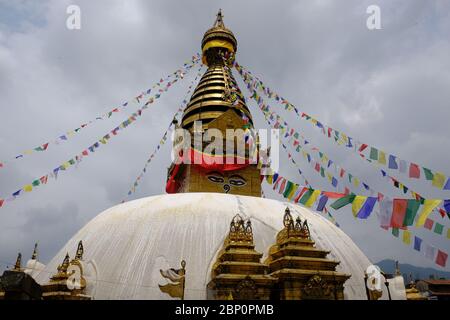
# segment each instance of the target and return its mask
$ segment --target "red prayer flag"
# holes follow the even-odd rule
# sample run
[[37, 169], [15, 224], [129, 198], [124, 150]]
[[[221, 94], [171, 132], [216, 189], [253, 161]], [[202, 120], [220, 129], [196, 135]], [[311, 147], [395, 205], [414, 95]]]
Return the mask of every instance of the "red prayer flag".
[[348, 195], [350, 191], [349, 188], [345, 187], [344, 194], [347, 195]]
[[446, 211], [441, 208], [439, 208], [439, 212], [442, 218], [445, 218], [446, 214]]
[[48, 179], [48, 175], [44, 175], [46, 176], [42, 176], [40, 179], [40, 181], [42, 184], [46, 184]]
[[328, 127], [328, 137], [331, 137], [332, 128]]
[[4, 202], [4, 199], [0, 199], [0, 206], [1, 208]]
[[424, 228], [426, 228], [430, 230], [432, 229], [434, 222], [434, 221], [428, 218], [427, 218], [424, 224]]
[[346, 195], [342, 193], [330, 192], [323, 191], [323, 195], [324, 195], [331, 199], [344, 197]]
[[448, 254], [438, 249], [438, 253], [436, 259], [436, 264], [440, 265], [440, 266], [444, 267], [446, 266], [446, 262], [448, 257]]
[[394, 199], [393, 202], [393, 210], [391, 220], [391, 227], [395, 228], [399, 228], [403, 227], [403, 224], [405, 217], [407, 206], [407, 199]]
[[412, 178], [420, 178], [420, 169], [418, 165], [411, 162], [409, 172], [409, 177]]
[[341, 168], [340, 173], [340, 177], [342, 178], [344, 176], [345, 170]]
[[361, 152], [369, 146], [366, 144], [362, 144], [359, 149], [359, 152]]
[[88, 151], [86, 150], [85, 149], [82, 153], [83, 156], [88, 156]]
[[42, 145], [43, 150], [46, 150], [48, 147], [49, 143], [46, 143]]
[[320, 170], [320, 165], [321, 164], [317, 163], [315, 165], [315, 169], [318, 173]]

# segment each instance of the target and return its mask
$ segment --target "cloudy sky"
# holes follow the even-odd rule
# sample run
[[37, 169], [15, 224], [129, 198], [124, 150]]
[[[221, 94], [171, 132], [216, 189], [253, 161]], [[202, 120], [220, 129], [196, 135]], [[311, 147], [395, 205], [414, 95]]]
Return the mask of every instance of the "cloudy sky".
[[[50, 146], [47, 152], [32, 155], [19, 160], [12, 160], [18, 153], [47, 142], [113, 108], [152, 86], [156, 81], [179, 68], [183, 62], [199, 50], [203, 33], [212, 25], [219, 7], [223, 9], [225, 23], [238, 38], [238, 61], [302, 110], [343, 132], [401, 157], [450, 175], [450, 138], [448, 124], [450, 117], [450, 46], [448, 34], [450, 27], [450, 1], [383, 1], [275, 1], [139, 1], [135, 0], [43, 1], [0, 1], [0, 160], [9, 161], [0, 174], [0, 197], [4, 198], [77, 154], [122, 122], [138, 105], [85, 129], [65, 143]], [[14, 262], [19, 250], [27, 260], [35, 242], [39, 242], [41, 261], [48, 262], [75, 232], [100, 212], [120, 202], [157, 144], [184, 96], [196, 71], [192, 71], [183, 82], [178, 83], [136, 122], [92, 155], [44, 186], [22, 196], [0, 209], [0, 270]], [[374, 214], [368, 221], [355, 220], [346, 208], [333, 213], [343, 230], [348, 233], [373, 262], [388, 258], [423, 266], [439, 267], [379, 227]], [[340, 164], [378, 190], [392, 196], [399, 196], [399, 192], [383, 182], [374, 168], [343, 148], [336, 146], [305, 122], [281, 111], [289, 121]], [[133, 198], [164, 193], [166, 169], [170, 163], [167, 145], [157, 156]], [[76, 3], [81, 9], [81, 30], [66, 29], [66, 7]], [[366, 7], [375, 3], [381, 7], [381, 30], [368, 30]], [[415, 233], [437, 247], [450, 251], [449, 241], [428, 231], [412, 229]], [[426, 197], [448, 199], [450, 194], [429, 188], [429, 184], [405, 181]], [[299, 163], [314, 186], [326, 189], [331, 187], [298, 158]], [[303, 182], [283, 154], [280, 172], [294, 181]], [[257, 127], [267, 127], [254, 103], [248, 101]], [[449, 227], [449, 221], [433, 213], [433, 218]], [[281, 199], [265, 187], [268, 196]]]

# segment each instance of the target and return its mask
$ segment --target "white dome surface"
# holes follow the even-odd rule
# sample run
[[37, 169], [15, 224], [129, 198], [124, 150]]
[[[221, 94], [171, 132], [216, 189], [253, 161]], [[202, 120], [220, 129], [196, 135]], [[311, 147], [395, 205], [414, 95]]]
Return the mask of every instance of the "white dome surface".
[[185, 299], [206, 299], [206, 287], [210, 279], [211, 268], [229, 230], [229, 225], [233, 217], [238, 213], [245, 218], [251, 218], [256, 250], [264, 254], [262, 261], [267, 257], [269, 247], [274, 244], [276, 235], [283, 227], [283, 216], [287, 204], [295, 218], [298, 214], [303, 219], [307, 219], [312, 237], [317, 247], [331, 251], [327, 258], [340, 260], [337, 271], [351, 274], [351, 278], [346, 281], [344, 292], [346, 299], [367, 299], [364, 283], [364, 271], [372, 263], [345, 233], [321, 215], [311, 210], [298, 205], [262, 198], [213, 193], [182, 193], [152, 196], [118, 205], [106, 210], [94, 218], [73, 236], [37, 277], [38, 283], [45, 284], [56, 271], [58, 266], [63, 260], [67, 251], [73, 259], [79, 241], [83, 240], [84, 252], [83, 260], [94, 265], [96, 270], [89, 282], [89, 293], [96, 299], [173, 299], [160, 291], [158, 284], [164, 285], [168, 281], [161, 276], [159, 269], [180, 268], [180, 261], [184, 259], [186, 263]]

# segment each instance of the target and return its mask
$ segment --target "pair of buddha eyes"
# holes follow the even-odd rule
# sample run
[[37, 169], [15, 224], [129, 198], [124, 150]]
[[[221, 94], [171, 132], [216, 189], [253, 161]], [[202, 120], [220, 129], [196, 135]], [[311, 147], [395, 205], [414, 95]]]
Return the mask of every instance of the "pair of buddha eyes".
[[[235, 186], [242, 186], [246, 184], [246, 181], [242, 176], [238, 175], [231, 175], [228, 179], [228, 184]], [[221, 183], [221, 184], [225, 183], [225, 177], [218, 173], [212, 173], [207, 175], [208, 180], [215, 183]]]

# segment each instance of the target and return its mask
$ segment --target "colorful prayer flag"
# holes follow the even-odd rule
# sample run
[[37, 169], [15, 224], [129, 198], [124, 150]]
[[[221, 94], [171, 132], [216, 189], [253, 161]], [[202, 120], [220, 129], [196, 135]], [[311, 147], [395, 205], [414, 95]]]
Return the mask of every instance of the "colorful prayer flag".
[[412, 178], [420, 178], [420, 169], [418, 165], [411, 162], [409, 172], [409, 177]]
[[393, 210], [391, 218], [391, 226], [394, 228], [399, 228], [403, 227], [403, 224], [405, 219], [406, 211], [408, 203], [407, 204], [407, 199], [394, 199], [393, 202]]
[[429, 215], [433, 210], [436, 207], [440, 204], [442, 200], [437, 199], [427, 199], [425, 200], [424, 201], [422, 211], [420, 212], [419, 217], [416, 223], [417, 228], [418, 227], [422, 226]]

